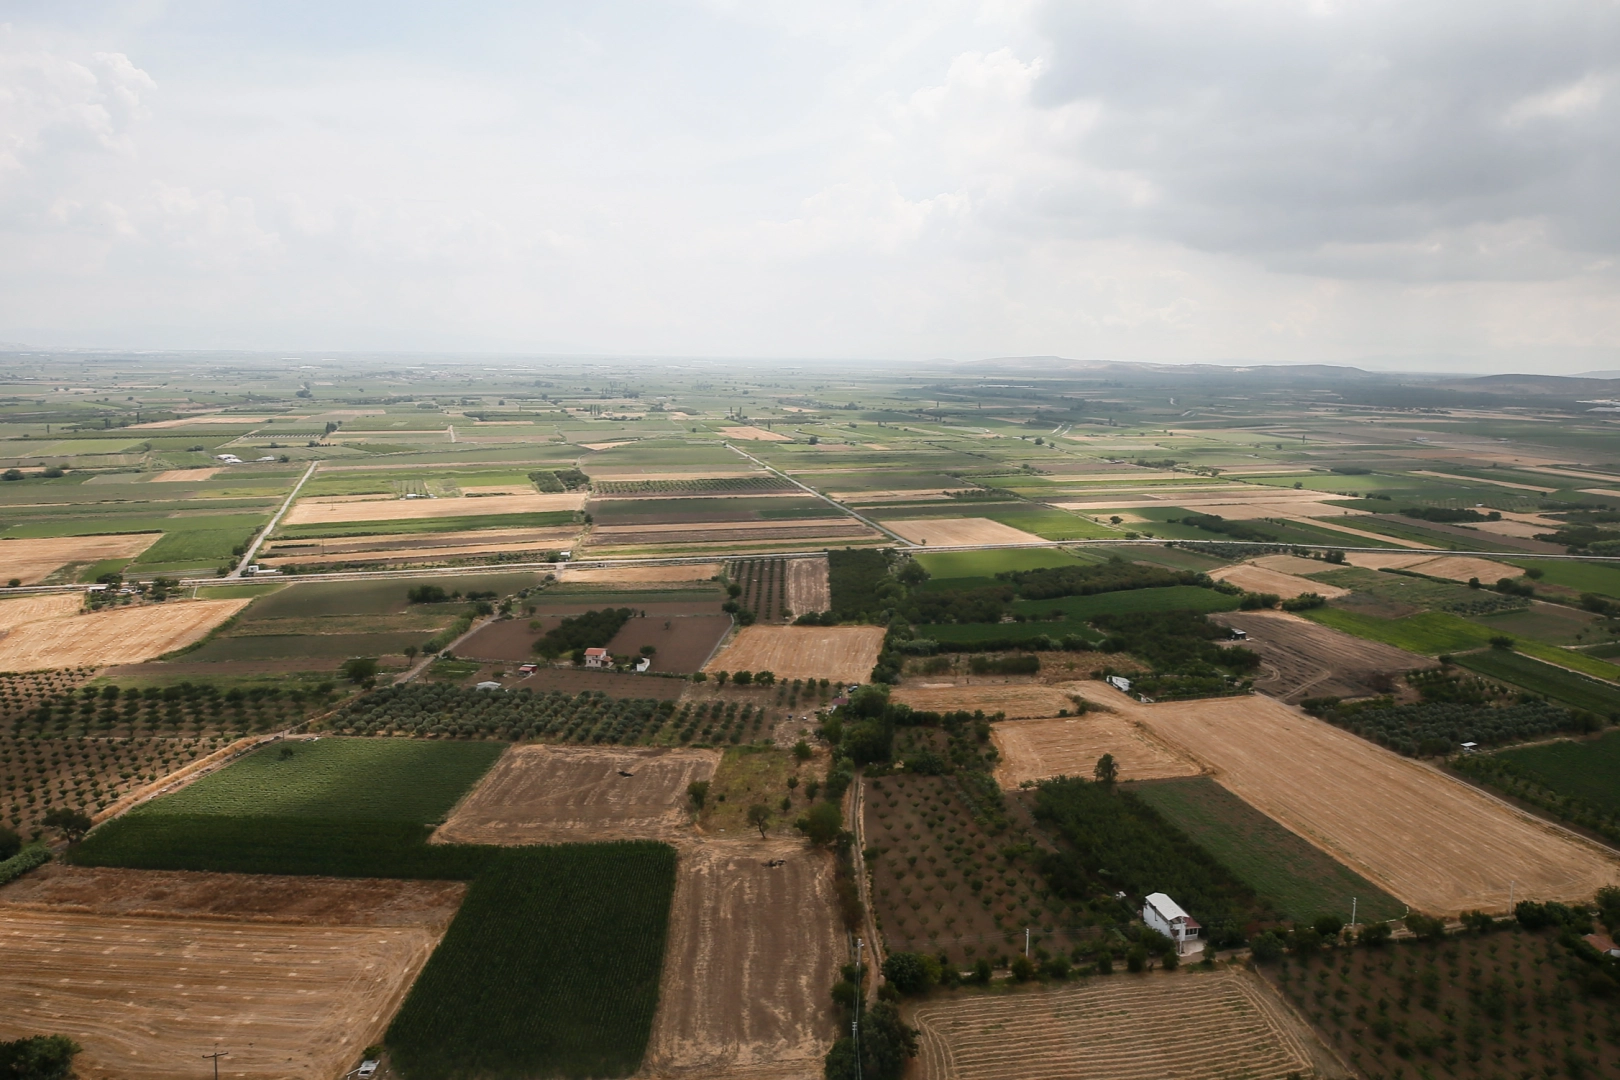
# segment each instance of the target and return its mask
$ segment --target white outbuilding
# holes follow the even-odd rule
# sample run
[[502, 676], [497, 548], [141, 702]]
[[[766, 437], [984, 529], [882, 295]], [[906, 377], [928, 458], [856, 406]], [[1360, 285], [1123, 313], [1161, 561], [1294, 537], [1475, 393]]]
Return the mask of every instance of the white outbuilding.
[[1198, 937], [1201, 926], [1166, 894], [1154, 893], [1146, 897], [1142, 913], [1144, 924], [1170, 938], [1176, 945], [1178, 954], [1184, 952], [1186, 945]]

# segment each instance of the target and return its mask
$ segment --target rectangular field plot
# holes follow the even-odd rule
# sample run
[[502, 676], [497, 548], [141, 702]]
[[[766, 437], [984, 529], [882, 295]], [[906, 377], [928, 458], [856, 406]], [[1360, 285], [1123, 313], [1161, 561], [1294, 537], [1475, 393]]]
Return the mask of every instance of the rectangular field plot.
[[1588, 710], [1604, 716], [1620, 713], [1620, 688], [1512, 651], [1494, 648], [1456, 656], [1456, 662], [1466, 668], [1546, 696], [1575, 708]]
[[226, 768], [139, 809], [138, 815], [198, 815], [296, 817], [424, 823], [438, 822], [501, 754], [507, 744], [496, 742], [433, 742], [410, 739], [329, 738], [271, 743]]
[[1044, 542], [1042, 537], [984, 517], [964, 517], [960, 518], [892, 519], [883, 522], [886, 526], [912, 542], [934, 546], [1038, 544]]
[[1571, 900], [1588, 898], [1620, 872], [1620, 860], [1600, 848], [1497, 801], [1433, 769], [1259, 695], [1145, 706], [1082, 682], [1073, 688], [1106, 703], [1213, 767], [1215, 779], [1240, 798], [1417, 910], [1448, 915], [1471, 909], [1500, 912], [1508, 908], [1511, 886], [1520, 898]]
[[0, 580], [21, 579], [23, 584], [35, 584], [45, 579], [52, 571], [69, 563], [91, 563], [112, 559], [130, 559], [139, 555], [161, 538], [161, 532], [135, 534], [31, 539], [9, 539], [0, 544]]
[[753, 626], [744, 628], [704, 669], [710, 671], [772, 671], [778, 679], [827, 678], [837, 682], [864, 682], [868, 680], [881, 648], [885, 632], [881, 627], [775, 627]]
[[327, 1080], [354, 1066], [363, 1048], [377, 1041], [391, 1015], [438, 942], [454, 909], [454, 903], [393, 925], [248, 921], [219, 917], [114, 915], [0, 905], [0, 943], [9, 961], [0, 968], [0, 1040], [51, 1032], [68, 1035], [86, 1048], [75, 1064], [81, 1077], [174, 1080], [212, 1076], [211, 1066], [198, 1055], [215, 1044], [230, 1047], [221, 1074], [232, 1077]]
[[1277, 824], [1206, 777], [1132, 785], [1129, 790], [1182, 830], [1289, 919], [1309, 923], [1321, 914], [1334, 914], [1348, 924], [1352, 914], [1352, 896], [1359, 901], [1354, 913], [1361, 922], [1401, 918], [1404, 906], [1365, 879], [1337, 863], [1324, 852]]
[[968, 686], [937, 685], [903, 686], [891, 691], [891, 701], [908, 705], [917, 710], [934, 712], [981, 711], [989, 715], [1002, 714], [1008, 719], [1040, 717], [1056, 717], [1060, 710], [1073, 711], [1077, 706], [1071, 694], [1055, 687], [1032, 684], [981, 684]]
[[1254, 679], [1256, 688], [1285, 702], [1320, 696], [1360, 697], [1386, 691], [1403, 672], [1433, 667], [1431, 658], [1378, 642], [1358, 638], [1289, 613], [1269, 611], [1233, 612], [1222, 614], [1212, 621], [1244, 631], [1249, 636], [1244, 646], [1262, 657], [1262, 664]]
[[30, 622], [17, 628], [0, 642], [0, 670], [25, 671], [56, 668], [141, 662], [196, 642], [248, 604], [248, 599], [180, 601], [115, 609]]
[[842, 931], [836, 923], [832, 858], [797, 841], [721, 841], [684, 847], [679, 860], [662, 990], [643, 1073], [654, 1076], [729, 1077], [820, 1077], [823, 1058], [837, 1033], [824, 997], [846, 955]]
[[1100, 756], [1111, 753], [1118, 765], [1120, 780], [1145, 780], [1197, 776], [1201, 769], [1196, 761], [1117, 714], [1094, 711], [1079, 717], [1011, 721], [993, 725], [993, 739], [1002, 756], [995, 775], [1003, 788], [1015, 788], [1025, 780], [1038, 781], [1061, 775], [1090, 777]]
[[1245, 972], [1226, 971], [1099, 978], [1081, 986], [989, 998], [972, 996], [927, 1003], [917, 1009], [914, 1021], [919, 1030], [921, 1076], [927, 1080], [1020, 1080], [1031, 1077], [1062, 1077], [1069, 1080], [1280, 1080], [1293, 1075], [1325, 1075], [1313, 1069], [1313, 1037], [1280, 1001]]
[[687, 786], [693, 781], [711, 779], [720, 761], [719, 751], [624, 749], [528, 745], [513, 748], [435, 833], [434, 842], [514, 845], [606, 839], [663, 838], [691, 833]]
[[1493, 756], [1505, 759], [1531, 774], [1541, 783], [1560, 794], [1585, 799], [1612, 812], [1620, 813], [1620, 732], [1612, 731], [1598, 739], [1590, 741], [1559, 741], [1543, 745], [1503, 751]]
[[583, 508], [586, 496], [584, 492], [544, 495], [533, 492], [524, 494], [463, 498], [381, 499], [322, 501], [317, 497], [299, 500], [282, 523], [289, 526], [392, 521], [577, 511]]

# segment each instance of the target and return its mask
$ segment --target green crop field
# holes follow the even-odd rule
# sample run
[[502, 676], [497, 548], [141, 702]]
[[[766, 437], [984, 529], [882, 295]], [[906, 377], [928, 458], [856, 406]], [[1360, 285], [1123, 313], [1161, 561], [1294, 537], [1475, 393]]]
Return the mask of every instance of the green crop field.
[[1092, 642], [1100, 641], [1103, 635], [1082, 623], [1066, 621], [1033, 621], [1020, 623], [923, 624], [916, 627], [917, 637], [953, 644], [981, 644], [989, 642], [1022, 642], [1044, 637], [1060, 638], [1071, 635], [1078, 636]]
[[1460, 655], [1455, 658], [1458, 664], [1484, 675], [1504, 681], [1576, 708], [1588, 710], [1602, 716], [1620, 717], [1620, 689], [1576, 673], [1510, 650], [1492, 648]]
[[1584, 592], [1591, 592], [1620, 600], [1620, 560], [1599, 562], [1564, 560], [1542, 560], [1515, 557], [1510, 560], [1512, 564], [1527, 569], [1540, 569], [1543, 573], [1542, 582], [1558, 585]]
[[1562, 648], [1536, 641], [1520, 640], [1515, 647], [1518, 651], [1555, 665], [1562, 666], [1596, 678], [1613, 682], [1620, 681], [1620, 667], [1603, 659], [1574, 650]]
[[1398, 619], [1384, 619], [1330, 606], [1303, 612], [1307, 617], [1335, 629], [1360, 637], [1389, 644], [1418, 654], [1431, 655], [1477, 648], [1487, 645], [1493, 631], [1457, 616], [1441, 612], [1424, 612]]
[[1322, 914], [1333, 914], [1349, 921], [1352, 897], [1358, 898], [1357, 917], [1365, 922], [1399, 918], [1403, 913], [1403, 904], [1226, 790], [1209, 777], [1130, 784], [1128, 789], [1183, 831], [1290, 920], [1309, 921]]
[[1579, 797], [1615, 813], [1620, 813], [1620, 731], [1611, 731], [1597, 739], [1590, 741], [1562, 741], [1536, 746], [1505, 750], [1491, 756], [1504, 759], [1531, 773], [1546, 787], [1562, 795]]
[[1158, 588], [1132, 589], [1086, 596], [1076, 596], [1045, 600], [1018, 600], [1011, 605], [1014, 612], [1042, 618], [1055, 611], [1062, 611], [1069, 621], [1081, 621], [1103, 614], [1119, 614], [1184, 610], [1202, 613], [1235, 610], [1239, 605], [1240, 597], [1193, 585], [1178, 585]]
[[639, 1069], [657, 1004], [668, 915], [677, 865], [673, 847], [646, 841], [514, 849], [497, 856], [471, 886], [462, 907], [387, 1031], [386, 1042], [400, 1071], [413, 1080], [437, 1080], [473, 1076], [500, 1077], [538, 1076], [625, 1077]]
[[965, 578], [990, 583], [997, 573], [1048, 568], [1074, 564], [1080, 561], [1064, 550], [1055, 548], [1037, 548], [950, 552], [928, 552], [914, 553], [913, 558], [937, 580], [954, 588], [966, 585]]
[[505, 743], [483, 741], [461, 742], [333, 737], [309, 741], [271, 743], [227, 767], [135, 811], [139, 815], [202, 815], [316, 818], [437, 823], [504, 751]]

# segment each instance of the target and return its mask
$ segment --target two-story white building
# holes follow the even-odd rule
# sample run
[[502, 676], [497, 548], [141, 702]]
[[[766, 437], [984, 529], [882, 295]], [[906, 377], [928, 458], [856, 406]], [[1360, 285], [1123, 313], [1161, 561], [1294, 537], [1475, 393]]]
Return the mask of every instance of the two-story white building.
[[1145, 898], [1142, 916], [1144, 924], [1168, 937], [1176, 944], [1178, 955], [1185, 952], [1187, 944], [1195, 940], [1199, 935], [1200, 925], [1167, 895], [1162, 893], [1153, 893]]

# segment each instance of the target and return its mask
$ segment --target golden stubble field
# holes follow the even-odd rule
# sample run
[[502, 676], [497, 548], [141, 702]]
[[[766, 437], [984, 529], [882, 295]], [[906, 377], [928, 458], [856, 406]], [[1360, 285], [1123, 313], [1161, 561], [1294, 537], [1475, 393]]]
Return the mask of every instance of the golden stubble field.
[[1061, 775], [1091, 777], [1097, 760], [1105, 754], [1112, 754], [1119, 768], [1119, 778], [1126, 781], [1198, 776], [1202, 770], [1197, 760], [1153, 735], [1145, 727], [1113, 712], [1089, 711], [1082, 716], [1005, 721], [992, 726], [992, 737], [1001, 757], [994, 774], [1003, 789], [1013, 789], [1025, 781], [1040, 781]]
[[141, 662], [196, 642], [251, 602], [249, 598], [216, 600], [176, 601], [48, 618], [21, 624], [0, 639], [0, 670], [23, 671], [86, 665], [99, 666]]
[[704, 671], [772, 671], [778, 680], [802, 678], [827, 678], [836, 682], [865, 683], [869, 678], [881, 649], [885, 632], [884, 628], [867, 626], [837, 627], [756, 626], [745, 627], [709, 662]]
[[[1244, 563], [1233, 566], [1220, 568], [1210, 572], [1209, 576], [1216, 580], [1229, 582], [1250, 592], [1275, 594], [1285, 600], [1307, 593], [1315, 593], [1331, 600], [1348, 594], [1350, 590], [1313, 581], [1307, 578], [1250, 563]], [[1309, 560], [1295, 560], [1303, 563]]]
[[213, 1069], [198, 1056], [218, 1045], [231, 1052], [221, 1063], [221, 1076], [273, 1080], [330, 1080], [357, 1063], [361, 1049], [378, 1039], [413, 980], [444, 933], [465, 889], [460, 883], [369, 881], [47, 868], [0, 890], [0, 942], [8, 961], [0, 967], [0, 1040], [48, 1032], [69, 1035], [85, 1048], [74, 1064], [82, 1080], [203, 1080]]
[[161, 532], [93, 536], [11, 539], [0, 541], [0, 584], [15, 577], [25, 584], [37, 584], [58, 568], [71, 563], [92, 563], [104, 560], [133, 558], [141, 554], [161, 537]]
[[567, 511], [583, 509], [586, 497], [584, 492], [549, 494], [532, 492], [518, 495], [501, 495], [467, 498], [379, 499], [325, 501], [319, 497], [300, 500], [283, 520], [285, 525], [305, 525], [370, 522]]
[[814, 613], [829, 610], [831, 606], [828, 559], [824, 556], [789, 560], [787, 564], [787, 609], [796, 614]]
[[1570, 901], [1588, 899], [1601, 887], [1620, 881], [1620, 860], [1606, 850], [1511, 807], [1420, 762], [1405, 758], [1263, 695], [1144, 705], [1095, 682], [1070, 684], [1073, 689], [1112, 708], [1203, 763], [1224, 787], [1418, 910], [1447, 916], [1471, 909], [1504, 912], [1511, 898]]
[[913, 543], [935, 546], [970, 545], [1009, 545], [1046, 543], [1042, 537], [989, 519], [968, 517], [964, 518], [912, 519], [895, 519], [882, 522], [886, 527]]

